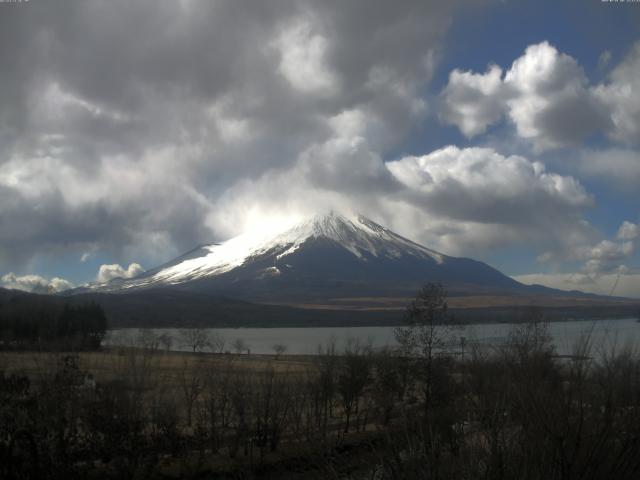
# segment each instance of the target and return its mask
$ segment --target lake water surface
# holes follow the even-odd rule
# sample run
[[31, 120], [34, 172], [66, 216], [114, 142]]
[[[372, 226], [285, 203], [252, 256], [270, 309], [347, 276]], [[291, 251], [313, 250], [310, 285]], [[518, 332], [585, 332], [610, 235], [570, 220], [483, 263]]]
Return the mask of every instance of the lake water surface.
[[[225, 341], [225, 350], [233, 351], [232, 343], [238, 339], [243, 340], [250, 352], [257, 354], [272, 354], [274, 345], [279, 344], [286, 345], [286, 354], [304, 355], [317, 353], [319, 345], [324, 345], [335, 339], [338, 350], [342, 350], [349, 339], [356, 339], [363, 342], [371, 342], [374, 347], [395, 346], [394, 327], [310, 327], [306, 328], [220, 328], [205, 329], [212, 334], [221, 335]], [[635, 319], [622, 319], [556, 322], [550, 322], [549, 329], [558, 354], [571, 354], [576, 343], [589, 334], [595, 346], [640, 346], [640, 323]], [[452, 331], [452, 341], [458, 345], [463, 336], [467, 345], [474, 342], [487, 347], [498, 346], [506, 341], [514, 324], [475, 324]], [[110, 331], [105, 340], [105, 345], [131, 345], [140, 333], [141, 329], [120, 329]], [[180, 329], [154, 329], [155, 334], [168, 334], [173, 338], [171, 350], [188, 351], [189, 347], [181, 344]]]

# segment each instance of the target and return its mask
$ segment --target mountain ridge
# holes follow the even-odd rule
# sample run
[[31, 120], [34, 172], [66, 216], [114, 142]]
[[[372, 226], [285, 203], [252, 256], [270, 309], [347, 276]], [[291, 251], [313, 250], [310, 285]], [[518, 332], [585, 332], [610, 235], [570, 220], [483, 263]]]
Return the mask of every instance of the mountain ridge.
[[248, 232], [223, 242], [200, 245], [157, 267], [150, 269], [131, 279], [115, 279], [105, 284], [97, 284], [65, 293], [72, 302], [94, 300], [103, 305], [114, 326], [182, 326], [191, 325], [226, 326], [270, 326], [393, 325], [402, 321], [404, 309], [419, 287], [428, 282], [441, 282], [448, 291], [450, 306], [456, 317], [463, 321], [506, 321], [519, 318], [529, 305], [544, 308], [549, 318], [563, 319], [627, 314], [633, 311], [637, 302], [576, 292], [567, 292], [536, 285], [524, 285], [484, 263], [473, 259], [449, 256], [416, 243], [361, 215], [345, 216], [334, 211], [323, 215], [316, 215], [271, 231]]
[[105, 284], [91, 284], [69, 293], [78, 293], [91, 291], [120, 293], [147, 288], [170, 287], [206, 290], [227, 295], [237, 293], [239, 298], [276, 297], [286, 296], [286, 289], [297, 296], [306, 285], [310, 297], [314, 290], [326, 290], [346, 288], [352, 294], [370, 293], [381, 294], [387, 289], [407, 292], [427, 281], [436, 281], [460, 286], [467, 284], [485, 288], [518, 289], [525, 286], [480, 261], [446, 255], [412, 241], [361, 215], [347, 216], [334, 211], [325, 214], [315, 215], [275, 232], [247, 233], [232, 238], [224, 242], [201, 245], [172, 260], [129, 279], [115, 279]]

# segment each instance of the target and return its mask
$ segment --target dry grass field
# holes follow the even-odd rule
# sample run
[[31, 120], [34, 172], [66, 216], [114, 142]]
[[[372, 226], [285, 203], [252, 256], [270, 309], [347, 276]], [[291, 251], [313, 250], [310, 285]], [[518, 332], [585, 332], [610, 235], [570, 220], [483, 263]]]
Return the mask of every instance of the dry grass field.
[[313, 356], [283, 355], [276, 359], [274, 355], [236, 354], [222, 354], [156, 351], [152, 352], [142, 349], [123, 347], [121, 348], [106, 348], [101, 351], [83, 352], [0, 351], [0, 370], [8, 374], [13, 373], [27, 375], [34, 384], [52, 377], [58, 369], [62, 359], [70, 355], [78, 355], [80, 369], [92, 375], [97, 383], [111, 382], [117, 380], [125, 380], [138, 375], [143, 371], [146, 380], [163, 386], [164, 389], [178, 389], [185, 374], [205, 373], [209, 371], [231, 369], [239, 374], [261, 373], [268, 369], [273, 369], [280, 374], [300, 375], [309, 372], [313, 365]]

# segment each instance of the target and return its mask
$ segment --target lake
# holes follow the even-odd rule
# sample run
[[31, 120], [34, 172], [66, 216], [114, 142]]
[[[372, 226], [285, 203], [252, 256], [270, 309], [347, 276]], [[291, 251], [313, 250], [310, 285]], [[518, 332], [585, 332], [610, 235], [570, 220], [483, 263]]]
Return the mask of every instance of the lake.
[[[339, 351], [343, 349], [349, 339], [356, 339], [363, 342], [370, 342], [374, 347], [397, 346], [394, 336], [394, 327], [311, 327], [307, 328], [218, 328], [205, 329], [212, 334], [221, 335], [225, 341], [225, 350], [233, 351], [232, 343], [238, 339], [243, 341], [252, 354], [274, 354], [273, 345], [278, 344], [286, 345], [286, 354], [304, 355], [317, 353], [319, 344], [327, 345], [334, 338]], [[640, 340], [640, 324], [635, 318], [623, 319], [553, 322], [549, 323], [549, 329], [558, 354], [571, 354], [576, 343], [586, 335], [591, 335], [595, 345], [616, 346], [637, 346]], [[483, 346], [498, 346], [506, 341], [514, 324], [476, 324], [457, 329], [452, 334], [453, 341], [460, 345], [460, 338], [464, 337], [467, 344], [475, 342]], [[119, 329], [110, 331], [103, 343], [108, 346], [131, 345], [140, 333], [142, 329]], [[180, 329], [152, 329], [157, 334], [167, 334], [173, 338], [171, 350], [188, 351], [190, 347], [180, 344]]]

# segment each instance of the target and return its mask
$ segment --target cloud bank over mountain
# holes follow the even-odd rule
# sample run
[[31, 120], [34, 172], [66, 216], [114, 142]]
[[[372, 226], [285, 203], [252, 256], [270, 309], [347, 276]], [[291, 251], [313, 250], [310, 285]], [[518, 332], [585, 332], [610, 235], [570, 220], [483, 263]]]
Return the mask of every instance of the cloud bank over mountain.
[[[376, 169], [383, 170], [380, 154], [397, 143], [428, 109], [419, 92], [433, 76], [443, 38], [455, 10], [476, 2], [403, 1], [393, 5], [383, 1], [332, 2], [280, 1], [243, 6], [234, 1], [143, 1], [135, 2], [69, 1], [59, 5], [36, 1], [22, 8], [2, 9], [0, 58], [5, 70], [0, 106], [0, 269], [21, 267], [36, 255], [56, 255], [72, 250], [102, 250], [119, 259], [145, 254], [157, 258], [227, 234], [217, 224], [205, 221], [229, 189], [242, 182], [286, 170], [304, 158], [309, 176], [332, 189], [334, 183], [361, 185], [378, 180]], [[330, 155], [332, 164], [322, 163]]]

